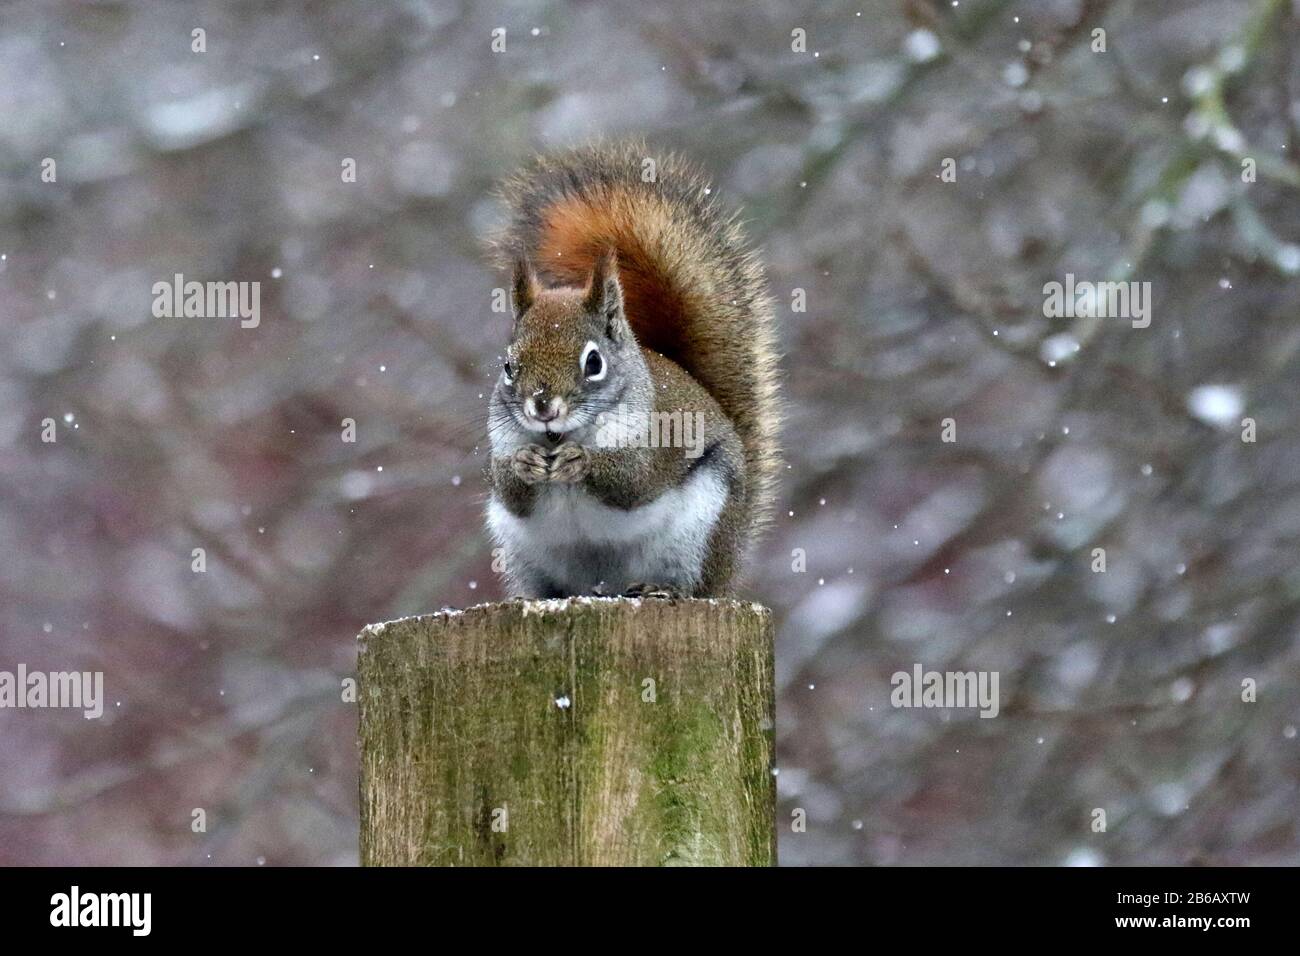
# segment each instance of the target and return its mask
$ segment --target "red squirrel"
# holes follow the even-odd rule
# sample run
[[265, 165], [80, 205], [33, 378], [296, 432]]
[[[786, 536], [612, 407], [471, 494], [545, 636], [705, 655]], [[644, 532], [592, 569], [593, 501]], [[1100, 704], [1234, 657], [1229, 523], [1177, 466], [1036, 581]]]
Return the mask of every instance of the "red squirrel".
[[735, 216], [720, 211], [709, 184], [691, 165], [673, 156], [652, 157], [640, 143], [590, 147], [537, 158], [501, 187], [509, 219], [492, 244], [497, 263], [512, 270], [512, 333], [489, 405], [490, 441], [488, 528], [503, 555], [508, 589], [515, 595], [538, 598], [597, 593], [649, 596], [719, 596], [731, 593], [747, 548], [770, 518], [779, 459], [777, 436], [780, 415], [774, 311], [761, 263], [749, 248]]

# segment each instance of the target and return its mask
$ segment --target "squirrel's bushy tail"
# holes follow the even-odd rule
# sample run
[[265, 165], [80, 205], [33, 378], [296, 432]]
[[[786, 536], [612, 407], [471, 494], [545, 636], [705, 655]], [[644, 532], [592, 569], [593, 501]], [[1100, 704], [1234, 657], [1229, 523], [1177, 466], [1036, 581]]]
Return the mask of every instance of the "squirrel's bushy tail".
[[555, 285], [585, 285], [597, 256], [611, 247], [616, 250], [627, 316], [641, 344], [675, 361], [711, 394], [729, 418], [744, 445], [747, 468], [747, 511], [756, 526], [770, 519], [779, 457], [777, 448], [778, 404], [774, 313], [760, 262], [747, 246], [736, 216], [720, 212], [707, 180], [693, 167], [673, 155], [653, 155], [640, 143], [595, 146], [539, 157], [503, 185], [501, 192], [509, 208], [509, 220], [492, 245], [502, 267], [524, 254], [541, 277]]

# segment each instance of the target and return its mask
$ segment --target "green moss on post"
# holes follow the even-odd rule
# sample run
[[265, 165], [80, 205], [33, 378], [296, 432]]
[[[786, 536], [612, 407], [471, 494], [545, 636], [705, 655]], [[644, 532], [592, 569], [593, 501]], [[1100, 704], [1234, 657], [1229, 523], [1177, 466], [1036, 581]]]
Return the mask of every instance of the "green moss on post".
[[591, 599], [497, 603], [370, 626], [360, 637], [361, 857], [365, 865], [771, 865], [775, 864], [774, 696], [771, 616], [764, 607], [735, 601]]

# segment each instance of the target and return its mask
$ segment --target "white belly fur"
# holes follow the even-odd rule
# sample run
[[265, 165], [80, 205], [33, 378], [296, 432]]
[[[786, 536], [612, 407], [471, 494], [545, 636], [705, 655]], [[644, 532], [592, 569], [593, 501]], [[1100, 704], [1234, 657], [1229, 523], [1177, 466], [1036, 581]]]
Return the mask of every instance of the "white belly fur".
[[537, 575], [569, 593], [587, 593], [599, 582], [616, 591], [634, 582], [676, 585], [688, 590], [698, 583], [711, 532], [725, 502], [726, 489], [719, 471], [708, 466], [699, 468], [681, 487], [669, 490], [650, 503], [631, 510], [614, 509], [598, 501], [578, 486], [549, 486], [543, 489], [529, 517], [523, 518], [513, 515], [493, 497], [489, 500], [487, 522], [493, 538], [505, 551], [507, 574], [526, 591]]

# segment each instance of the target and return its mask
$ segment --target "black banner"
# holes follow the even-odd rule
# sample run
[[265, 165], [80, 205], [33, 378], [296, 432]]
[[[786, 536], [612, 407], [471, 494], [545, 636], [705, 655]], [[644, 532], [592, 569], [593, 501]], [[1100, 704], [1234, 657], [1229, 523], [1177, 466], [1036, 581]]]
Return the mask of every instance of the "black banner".
[[0, 922], [7, 940], [76, 935], [78, 939], [217, 943], [255, 938], [311, 943], [374, 942], [394, 934], [424, 933], [437, 923], [439, 942], [448, 929], [477, 922], [505, 938], [515, 929], [537, 934], [536, 945], [564, 947], [606, 918], [624, 924], [628, 938], [663, 939], [676, 925], [703, 921], [740, 936], [760, 924], [766, 934], [784, 924], [798, 934], [850, 928], [864, 939], [913, 928], [929, 943], [980, 932], [985, 940], [1014, 938], [1024, 931], [1049, 932], [1062, 941], [1105, 936], [1117, 939], [1184, 941], [1193, 936], [1230, 944], [1257, 930], [1282, 929], [1284, 907], [1294, 906], [1295, 872], [1283, 869], [927, 869], [632, 870], [408, 869], [13, 869], [0, 871]]

